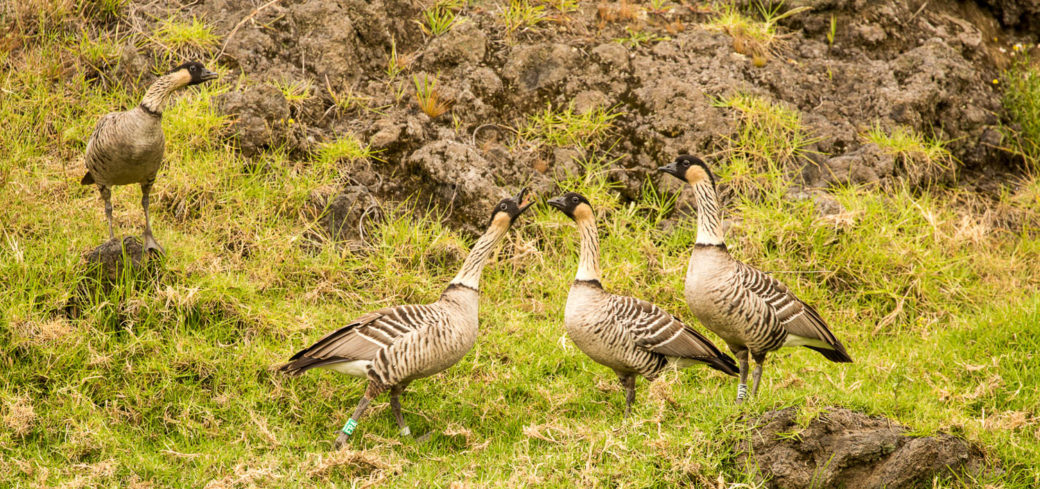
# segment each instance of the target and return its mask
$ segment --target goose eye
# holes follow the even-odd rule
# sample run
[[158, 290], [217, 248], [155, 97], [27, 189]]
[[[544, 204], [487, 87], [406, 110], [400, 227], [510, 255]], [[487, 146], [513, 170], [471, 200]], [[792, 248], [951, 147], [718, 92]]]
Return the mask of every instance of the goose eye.
[[192, 71], [196, 71], [196, 67], [195, 66], [191, 66], [190, 69]]
[[506, 210], [507, 209], [507, 205], [504, 203], [503, 202], [500, 206], [501, 211], [502, 210]]
[[580, 200], [576, 197], [572, 197], [572, 199], [571, 199], [573, 203], [578, 203], [579, 201]]

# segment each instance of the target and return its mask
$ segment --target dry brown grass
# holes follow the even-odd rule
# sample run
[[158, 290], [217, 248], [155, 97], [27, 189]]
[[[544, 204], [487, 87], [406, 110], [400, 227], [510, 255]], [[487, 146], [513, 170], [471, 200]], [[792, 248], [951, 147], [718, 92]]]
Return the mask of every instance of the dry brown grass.
[[416, 97], [419, 108], [432, 119], [438, 117], [449, 111], [454, 101], [442, 99], [440, 93], [437, 88], [437, 79], [424, 75], [421, 82], [417, 76], [413, 78], [416, 89]]
[[4, 402], [4, 407], [3, 422], [4, 426], [17, 436], [23, 436], [31, 429], [35, 422], [36, 418], [36, 414], [31, 401], [27, 396], [19, 396]]

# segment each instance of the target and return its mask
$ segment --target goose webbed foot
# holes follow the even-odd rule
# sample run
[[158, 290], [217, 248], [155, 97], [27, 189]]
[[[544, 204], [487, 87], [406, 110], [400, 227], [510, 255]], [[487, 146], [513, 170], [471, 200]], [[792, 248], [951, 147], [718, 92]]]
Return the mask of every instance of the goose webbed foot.
[[155, 252], [161, 255], [165, 254], [164, 250], [150, 233], [144, 235], [143, 251], [146, 255], [151, 252]]
[[349, 442], [350, 436], [341, 431], [340, 431], [334, 443], [334, 449], [338, 450], [345, 446]]

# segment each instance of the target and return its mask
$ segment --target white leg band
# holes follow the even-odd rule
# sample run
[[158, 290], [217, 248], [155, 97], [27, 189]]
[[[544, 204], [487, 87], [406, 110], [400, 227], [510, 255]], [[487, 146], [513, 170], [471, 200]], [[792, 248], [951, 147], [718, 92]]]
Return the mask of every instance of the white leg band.
[[742, 384], [738, 384], [737, 399], [740, 400], [747, 398], [747, 394], [748, 388], [746, 384], [740, 383]]

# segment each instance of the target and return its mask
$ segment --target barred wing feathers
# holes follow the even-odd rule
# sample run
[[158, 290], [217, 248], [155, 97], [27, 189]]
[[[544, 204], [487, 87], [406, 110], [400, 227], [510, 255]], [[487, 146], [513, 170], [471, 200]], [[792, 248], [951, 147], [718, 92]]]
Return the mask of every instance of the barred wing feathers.
[[741, 263], [739, 271], [742, 284], [745, 288], [758, 297], [771, 309], [780, 326], [784, 328], [788, 334], [796, 336], [805, 346], [821, 353], [828, 359], [835, 362], [847, 363], [853, 362], [843, 345], [834, 335], [816, 310], [796, 297], [784, 284], [762, 271]]
[[637, 346], [661, 355], [693, 360], [705, 363], [711, 367], [731, 375], [736, 375], [738, 371], [736, 362], [729, 356], [721, 352], [704, 336], [685, 325], [677, 318], [651, 303], [630, 297], [622, 296], [613, 296], [612, 305], [612, 315], [625, 325], [635, 340]]
[[404, 335], [445, 319], [443, 311], [429, 305], [405, 305], [387, 308], [366, 314], [356, 319], [349, 324], [327, 335], [309, 347], [297, 352], [281, 370], [293, 375], [298, 375], [312, 368], [343, 362], [362, 360], [373, 360], [379, 352], [401, 339]]

